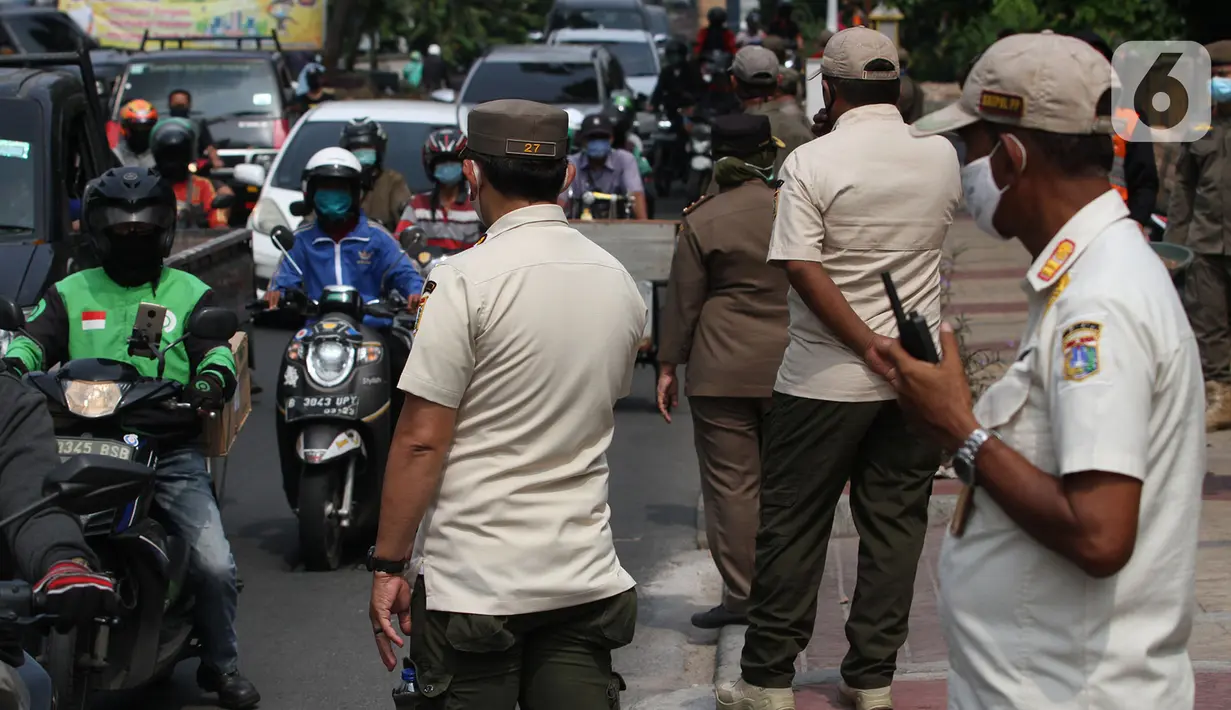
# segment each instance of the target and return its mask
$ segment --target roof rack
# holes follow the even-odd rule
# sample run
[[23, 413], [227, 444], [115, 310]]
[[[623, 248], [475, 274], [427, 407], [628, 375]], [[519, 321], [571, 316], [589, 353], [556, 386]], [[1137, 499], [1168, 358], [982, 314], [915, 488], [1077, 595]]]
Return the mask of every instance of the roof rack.
[[[79, 40], [77, 51], [73, 52], [17, 54], [9, 55], [0, 55], [0, 68], [29, 68], [33, 69], [75, 66], [80, 71], [86, 102], [86, 109], [92, 126], [101, 132], [104, 121], [96, 78], [87, 45], [83, 40]], [[107, 142], [104, 136], [95, 143], [105, 147]]]
[[158, 42], [159, 50], [166, 49], [167, 43], [174, 43], [176, 49], [184, 49], [184, 42], [229, 42], [234, 41], [236, 50], [242, 50], [244, 41], [255, 42], [258, 51], [262, 50], [262, 42], [272, 41], [276, 52], [282, 53], [282, 48], [276, 31], [271, 31], [270, 35], [219, 36], [215, 35], [188, 35], [152, 36], [147, 28], [143, 33], [141, 42], [138, 51], [144, 52], [148, 43]]

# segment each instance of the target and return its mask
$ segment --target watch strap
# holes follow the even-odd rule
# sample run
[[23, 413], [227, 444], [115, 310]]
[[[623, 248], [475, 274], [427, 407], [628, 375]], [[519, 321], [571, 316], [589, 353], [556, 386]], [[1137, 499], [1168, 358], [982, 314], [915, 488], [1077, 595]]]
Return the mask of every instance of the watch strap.
[[405, 573], [409, 566], [410, 562], [406, 559], [398, 560], [391, 560], [380, 558], [375, 556], [375, 545], [369, 549], [367, 560], [367, 567], [369, 571], [393, 575], [400, 575]]

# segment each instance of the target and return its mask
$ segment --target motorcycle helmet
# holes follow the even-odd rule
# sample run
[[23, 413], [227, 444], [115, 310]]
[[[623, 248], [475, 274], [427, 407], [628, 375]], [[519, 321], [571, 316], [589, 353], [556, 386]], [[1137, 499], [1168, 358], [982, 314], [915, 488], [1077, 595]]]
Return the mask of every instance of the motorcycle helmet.
[[136, 167], [111, 168], [86, 185], [82, 200], [82, 225], [96, 254], [111, 275], [112, 265], [131, 268], [134, 256], [139, 261], [153, 261], [155, 256], [160, 269], [162, 259], [170, 255], [174, 237], [177, 209], [177, 201], [172, 187], [156, 170]]
[[715, 26], [719, 26], [725, 24], [727, 20], [727, 13], [725, 9], [721, 7], [712, 7], [707, 14], [707, 20], [710, 25]]
[[310, 158], [302, 173], [302, 187], [306, 203], [311, 207], [321, 222], [342, 221], [359, 213], [363, 192], [363, 167], [356, 156], [349, 150], [339, 147], [329, 147], [319, 151]]
[[635, 112], [630, 103], [613, 99], [612, 103], [604, 113], [610, 119], [613, 130], [613, 145], [618, 148], [625, 148], [628, 136], [634, 125], [635, 119]]
[[749, 11], [745, 17], [745, 26], [749, 32], [755, 32], [761, 28], [761, 13], [756, 9]]
[[668, 66], [675, 66], [683, 64], [687, 61], [689, 54], [689, 47], [684, 41], [673, 38], [667, 44], [664, 50], [664, 56]]
[[387, 134], [379, 123], [367, 117], [359, 117], [351, 120], [343, 128], [339, 145], [355, 154], [363, 168], [366, 177], [370, 180], [381, 170], [388, 140]]
[[467, 145], [467, 138], [460, 129], [453, 127], [447, 127], [432, 131], [428, 136], [422, 148], [422, 163], [428, 175], [432, 176], [436, 163], [447, 160], [460, 163], [462, 159], [462, 154]]
[[151, 103], [143, 99], [137, 99], [127, 103], [122, 107], [119, 115], [121, 132], [133, 153], [141, 153], [148, 149], [150, 134], [159, 119], [158, 112]]
[[197, 157], [195, 133], [188, 122], [182, 119], [171, 119], [159, 123], [152, 132], [150, 139], [150, 149], [158, 172], [173, 184], [185, 181], [189, 176], [189, 166]]
[[321, 64], [317, 62], [312, 62], [305, 67], [303, 71], [303, 80], [308, 91], [316, 90], [322, 86], [326, 68]]

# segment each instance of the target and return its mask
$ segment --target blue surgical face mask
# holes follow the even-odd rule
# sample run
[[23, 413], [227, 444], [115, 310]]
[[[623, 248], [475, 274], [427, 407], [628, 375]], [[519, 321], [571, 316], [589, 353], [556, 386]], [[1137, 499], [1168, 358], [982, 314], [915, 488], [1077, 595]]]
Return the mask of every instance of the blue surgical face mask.
[[462, 163], [444, 162], [436, 165], [433, 170], [433, 177], [438, 182], [447, 185], [454, 185], [459, 183], [463, 176]]
[[588, 141], [586, 145], [586, 153], [588, 157], [597, 159], [607, 157], [610, 153], [612, 149], [612, 143], [611, 139], [603, 138], [596, 138]]
[[1215, 103], [1231, 103], [1231, 78], [1227, 77], [1213, 77], [1210, 83], [1212, 99]]
[[351, 151], [363, 167], [368, 167], [376, 165], [377, 161], [377, 153], [375, 149], [369, 148], [360, 148]]
[[313, 204], [316, 212], [321, 217], [328, 219], [339, 219], [347, 215], [352, 205], [352, 196], [350, 192], [342, 189], [320, 189], [315, 192]]

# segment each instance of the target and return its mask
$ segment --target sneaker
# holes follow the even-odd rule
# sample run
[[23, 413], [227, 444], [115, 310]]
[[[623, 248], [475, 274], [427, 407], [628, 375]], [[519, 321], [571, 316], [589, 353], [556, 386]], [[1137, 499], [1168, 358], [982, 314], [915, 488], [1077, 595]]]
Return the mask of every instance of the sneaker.
[[736, 681], [723, 683], [715, 689], [716, 705], [718, 710], [796, 710], [794, 691], [790, 688], [765, 688], [749, 684], [742, 679]]
[[727, 610], [722, 604], [705, 611], [696, 613], [691, 616], [692, 625], [701, 629], [717, 629], [729, 625], [740, 625], [747, 624], [746, 616]]
[[839, 697], [848, 704], [853, 705], [856, 710], [892, 710], [893, 706], [891, 688], [887, 686], [882, 688], [864, 690], [853, 688], [843, 681], [839, 683]]
[[219, 706], [227, 710], [248, 710], [257, 706], [261, 698], [253, 683], [236, 671], [228, 673], [220, 673], [202, 663], [198, 668], [197, 677], [197, 684], [203, 691], [217, 693]]

